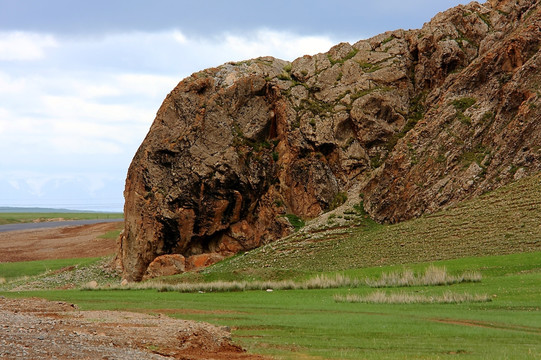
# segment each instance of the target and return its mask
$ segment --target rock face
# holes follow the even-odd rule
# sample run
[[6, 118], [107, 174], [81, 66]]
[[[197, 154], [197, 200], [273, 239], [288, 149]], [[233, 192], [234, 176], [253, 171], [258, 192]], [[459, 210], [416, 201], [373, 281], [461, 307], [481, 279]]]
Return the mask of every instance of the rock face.
[[339, 205], [348, 190], [360, 188], [366, 210], [376, 220], [382, 222], [402, 221], [482, 193], [541, 169], [541, 53], [541, 18], [539, 0], [492, 0], [483, 4], [473, 3], [440, 13], [420, 30], [388, 32], [352, 45], [344, 43], [335, 46], [327, 53], [299, 58], [291, 63], [268, 57], [228, 64], [199, 72], [182, 81], [165, 99], [146, 138], [134, 157], [128, 173], [125, 192], [125, 230], [121, 239], [119, 257], [127, 280], [140, 280], [155, 257], [166, 254], [182, 254], [188, 264], [211, 263], [229, 255], [256, 247], [289, 234], [293, 230], [288, 213], [308, 220]]

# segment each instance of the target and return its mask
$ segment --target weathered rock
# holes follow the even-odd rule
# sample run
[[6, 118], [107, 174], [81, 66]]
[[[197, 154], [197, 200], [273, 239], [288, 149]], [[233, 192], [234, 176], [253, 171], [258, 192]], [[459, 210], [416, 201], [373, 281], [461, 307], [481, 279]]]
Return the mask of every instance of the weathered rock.
[[[541, 171], [541, 102], [540, 97], [541, 69], [541, 20], [538, 1], [524, 1], [515, 2], [507, 1], [492, 1], [484, 5], [473, 3], [465, 7], [459, 7], [439, 15], [421, 31], [422, 36], [417, 40], [413, 36], [412, 45], [418, 49], [419, 59], [415, 73], [416, 86], [423, 89], [427, 99], [422, 105], [424, 116], [398, 143], [379, 171], [363, 189], [366, 209], [379, 222], [397, 222], [439, 209], [445, 206], [494, 189], [513, 180], [517, 172], [521, 176]], [[461, 38], [455, 42], [473, 44], [478, 50], [474, 57], [461, 47], [462, 55], [449, 55], [445, 59], [459, 59], [454, 64], [437, 62], [436, 58], [424, 59], [422, 54], [434, 47], [425, 44], [426, 29], [432, 29], [429, 36], [445, 37], [440, 31], [453, 32], [453, 26]], [[435, 46], [436, 50], [443, 46], [441, 41]], [[460, 51], [455, 49], [450, 52], [455, 54]]]
[[183, 255], [177, 254], [168, 254], [159, 256], [152, 261], [148, 266], [145, 274], [143, 279], [147, 279], [162, 276], [167, 276], [174, 275], [182, 273], [186, 270], [186, 260]]
[[86, 287], [91, 289], [95, 289], [99, 286], [98, 285], [97, 281], [94, 280], [89, 282], [86, 285]]
[[541, 117], [539, 64], [540, 30], [539, 0], [491, 0], [484, 4], [462, 5], [439, 14], [420, 30], [388, 32], [352, 45], [345, 43], [334, 46], [328, 53], [302, 57], [290, 63], [272, 58], [259, 58], [201, 71], [182, 81], [165, 99], [146, 138], [137, 152], [129, 169], [125, 192], [125, 229], [121, 238], [119, 256], [127, 280], [140, 280], [155, 257], [167, 254], [181, 254], [187, 258], [187, 268], [205, 266], [217, 259], [256, 247], [284, 236], [294, 229], [283, 214], [291, 213], [303, 218], [313, 218], [330, 209], [336, 197], [354, 186], [362, 188], [366, 209], [374, 219], [383, 222], [395, 222], [414, 217], [494, 188], [540, 169]]
[[186, 266], [188, 270], [197, 269], [211, 265], [220, 261], [224, 259], [224, 257], [216, 253], [205, 253], [197, 255], [193, 255], [188, 258], [186, 262]]

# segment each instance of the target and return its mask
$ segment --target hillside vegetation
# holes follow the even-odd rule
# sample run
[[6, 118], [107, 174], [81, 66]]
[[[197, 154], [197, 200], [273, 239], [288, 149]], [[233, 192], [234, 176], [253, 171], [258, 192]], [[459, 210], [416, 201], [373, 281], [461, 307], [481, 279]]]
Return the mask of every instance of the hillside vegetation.
[[282, 240], [234, 257], [206, 269], [200, 275], [187, 274], [177, 277], [184, 280], [191, 279], [242, 278], [246, 276], [257, 279], [270, 279], [302, 276], [317, 272], [326, 272], [385, 265], [413, 263], [478, 256], [541, 251], [541, 174], [537, 174], [442, 211], [416, 219], [393, 225], [379, 225], [370, 220], [358, 207], [335, 217], [330, 216], [325, 224], [301, 230], [295, 234]]

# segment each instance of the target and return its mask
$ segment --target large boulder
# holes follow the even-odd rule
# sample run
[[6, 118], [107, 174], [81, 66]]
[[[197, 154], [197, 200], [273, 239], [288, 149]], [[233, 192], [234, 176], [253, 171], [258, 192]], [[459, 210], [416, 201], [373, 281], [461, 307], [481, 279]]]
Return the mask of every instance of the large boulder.
[[[473, 3], [440, 13], [420, 30], [388, 32], [354, 44], [340, 43], [327, 53], [301, 57], [291, 63], [269, 57], [228, 64], [196, 73], [180, 82], [164, 101], [148, 134], [136, 154], [128, 171], [125, 193], [125, 230], [120, 241], [119, 258], [127, 280], [140, 280], [155, 257], [167, 254], [180, 254], [191, 259], [193, 268], [278, 239], [294, 231], [287, 213], [309, 220], [331, 209], [344, 194], [364, 197], [366, 209], [373, 218], [382, 222], [395, 222], [414, 217], [494, 188], [540, 169], [540, 121], [539, 78], [540, 12], [535, 0], [494, 0], [483, 4]], [[353, 187], [363, 190], [352, 194]]]

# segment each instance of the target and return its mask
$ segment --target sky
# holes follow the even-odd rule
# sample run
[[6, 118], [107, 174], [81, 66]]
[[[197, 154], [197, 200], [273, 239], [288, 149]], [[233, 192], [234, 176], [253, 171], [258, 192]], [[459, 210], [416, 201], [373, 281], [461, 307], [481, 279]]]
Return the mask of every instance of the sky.
[[68, 0], [0, 0], [0, 155], [0, 206], [45, 207], [103, 211], [121, 211], [124, 203], [123, 192], [127, 169], [137, 149], [145, 137], [164, 98], [182, 79], [197, 71], [229, 62], [269, 55], [290, 61], [302, 55], [324, 52], [339, 42], [356, 42], [389, 30], [419, 28], [437, 13], [469, 1], [447, 0], [389, 0], [373, 1], [351, 0], [286, 0], [261, 1], [105, 0], [82, 1]]

